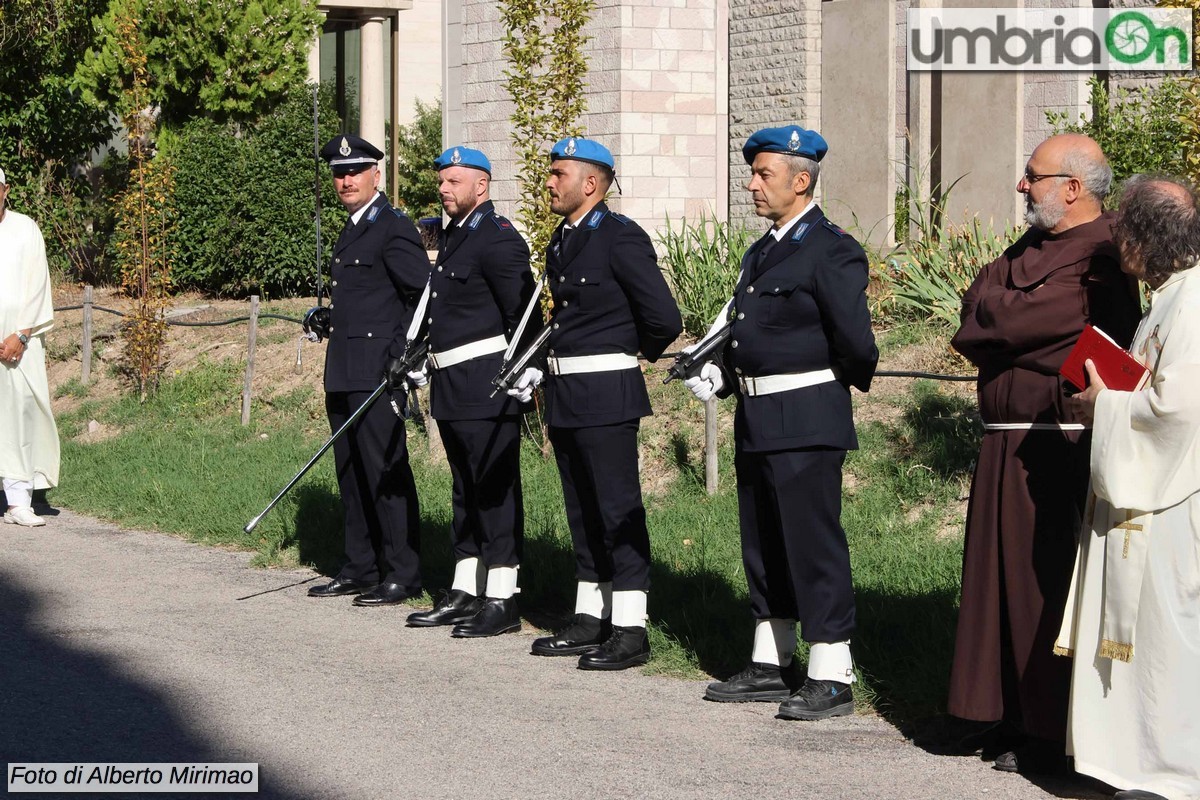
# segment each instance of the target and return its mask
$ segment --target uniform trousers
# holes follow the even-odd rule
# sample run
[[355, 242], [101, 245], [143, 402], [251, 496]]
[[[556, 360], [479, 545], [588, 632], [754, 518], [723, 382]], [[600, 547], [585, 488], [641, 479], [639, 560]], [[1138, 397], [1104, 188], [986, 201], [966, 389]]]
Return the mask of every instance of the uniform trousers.
[[486, 567], [518, 566], [522, 555], [524, 518], [520, 470], [520, 419], [514, 418], [470, 420], [440, 420], [438, 426], [453, 478], [452, 502], [453, 508], [452, 536], [455, 559], [480, 558]]
[[848, 546], [840, 521], [842, 470], [846, 451], [827, 449], [802, 449], [776, 452], [737, 452], [735, 459], [743, 558], [754, 619], [782, 618], [799, 620], [801, 639], [811, 643], [830, 643], [850, 640], [855, 624], [855, 610]]
[[[385, 397], [380, 397], [333, 446], [339, 487], [345, 513], [345, 546], [348, 562], [339, 573], [339, 578], [399, 584], [414, 592], [421, 589], [419, 566], [419, 507], [414, 477], [409, 464], [404, 424]], [[326, 409], [332, 430], [337, 430], [369, 396], [371, 392], [338, 392], [326, 394]]]
[[576, 576], [579, 581], [598, 583], [611, 582], [613, 591], [649, 591], [650, 544], [641, 493], [637, 443], [639, 419], [608, 425], [577, 428], [548, 427], [563, 488], [565, 505], [576, 557]]

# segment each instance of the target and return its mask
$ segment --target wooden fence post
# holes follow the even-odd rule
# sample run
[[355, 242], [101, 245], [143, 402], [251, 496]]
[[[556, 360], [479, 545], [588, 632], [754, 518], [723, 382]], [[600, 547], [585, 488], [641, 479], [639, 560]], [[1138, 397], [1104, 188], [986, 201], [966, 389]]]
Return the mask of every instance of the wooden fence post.
[[259, 295], [252, 295], [249, 324], [248, 341], [248, 352], [242, 399], [241, 425], [249, 425], [251, 403], [252, 383], [254, 375], [257, 329], [259, 310]]
[[705, 402], [705, 470], [706, 490], [709, 495], [716, 494], [718, 486], [718, 399], [714, 396]]
[[92, 285], [86, 285], [84, 289], [82, 325], [82, 343], [81, 356], [82, 360], [81, 383], [86, 386], [90, 380], [93, 342], [92, 337], [93, 311], [93, 289]]

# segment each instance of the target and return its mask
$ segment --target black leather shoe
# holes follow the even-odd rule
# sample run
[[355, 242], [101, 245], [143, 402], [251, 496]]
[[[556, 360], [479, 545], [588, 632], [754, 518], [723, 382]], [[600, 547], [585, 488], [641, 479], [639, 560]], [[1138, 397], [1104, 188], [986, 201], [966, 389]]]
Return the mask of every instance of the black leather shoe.
[[1168, 800], [1164, 796], [1144, 790], [1134, 789], [1129, 790], [1124, 790], [1116, 792], [1113, 796], [1113, 800]]
[[722, 682], [715, 682], [708, 685], [705, 694], [705, 699], [720, 702], [779, 702], [787, 700], [796, 688], [795, 672], [792, 667], [785, 668], [759, 662], [752, 662], [745, 669]]
[[376, 581], [366, 581], [337, 577], [327, 584], [311, 587], [306, 594], [311, 597], [331, 597], [358, 594], [372, 588], [376, 585]]
[[378, 585], [368, 592], [361, 594], [354, 599], [352, 604], [356, 606], [381, 606], [398, 604], [420, 593], [419, 590], [413, 591], [397, 583], [388, 582]]
[[481, 608], [472, 618], [455, 626], [450, 634], [456, 638], [480, 638], [494, 636], [521, 629], [521, 622], [515, 597], [505, 598], [485, 598]]
[[621, 626], [613, 626], [611, 636], [599, 647], [580, 656], [578, 668], [588, 670], [619, 670], [647, 663], [650, 658], [650, 647], [646, 628], [638, 626], [629, 627]]
[[1026, 742], [1010, 750], [996, 756], [993, 762], [993, 769], [1004, 772], [1032, 775], [1045, 775], [1066, 774], [1072, 771], [1062, 743], [1030, 737]]
[[531, 648], [531, 654], [546, 656], [572, 656], [582, 654], [599, 646], [610, 636], [611, 628], [610, 621], [585, 614], [576, 614], [568, 626], [553, 636], [534, 639]]
[[467, 621], [477, 613], [482, 606], [484, 600], [461, 590], [452, 590], [439, 600], [432, 610], [412, 613], [407, 618], [406, 625], [416, 627], [430, 627], [456, 624]]
[[781, 703], [777, 714], [778, 718], [793, 720], [818, 720], [853, 713], [854, 703], [850, 684], [833, 681], [825, 681], [806, 678], [802, 687], [793, 695]]

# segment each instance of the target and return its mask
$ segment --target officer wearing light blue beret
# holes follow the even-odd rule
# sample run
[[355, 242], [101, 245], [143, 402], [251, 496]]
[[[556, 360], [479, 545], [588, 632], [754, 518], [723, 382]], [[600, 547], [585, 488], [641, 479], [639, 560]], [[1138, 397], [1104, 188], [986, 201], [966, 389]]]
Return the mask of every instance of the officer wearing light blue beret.
[[[430, 353], [427, 368], [407, 376], [417, 384], [430, 383], [430, 413], [436, 420], [453, 476], [451, 535], [455, 564], [452, 587], [431, 610], [409, 614], [408, 625], [416, 627], [452, 626], [452, 637], [481, 638], [518, 630], [521, 624], [516, 597], [524, 525], [520, 470], [520, 402], [507, 396], [492, 397], [491, 377], [501, 369], [503, 356], [535, 291], [529, 249], [510, 221], [498, 214], [490, 198], [491, 162], [481, 151], [460, 145], [449, 148], [433, 161], [438, 171], [440, 199], [450, 222], [440, 237], [438, 256], [429, 280], [427, 315]], [[539, 325], [526, 325], [525, 336], [536, 335]]]
[[[863, 249], [850, 235], [828, 220], [813, 198], [821, 161], [829, 147], [820, 134], [795, 124], [756, 131], [742, 149], [751, 174], [747, 185], [757, 213], [773, 225], [743, 256], [740, 278], [726, 314], [713, 327], [731, 326], [722, 369], [714, 362], [684, 383], [701, 399], [734, 393], [738, 401], [735, 419], [736, 465], [743, 558], [756, 628], [749, 667], [727, 680], [709, 685], [705, 695], [713, 701], [780, 701], [779, 716], [788, 719], [819, 719], [853, 712], [853, 671], [849, 642], [854, 629], [855, 613], [848, 549], [840, 518], [842, 468], [847, 451], [858, 447], [851, 411], [850, 386], [867, 391], [878, 359], [866, 299], [869, 266]], [[797, 626], [812, 650], [802, 684], [791, 664]]]
[[611, 152], [599, 142], [581, 137], [566, 137], [552, 146], [548, 183], [552, 211], [563, 217], [546, 252], [546, 274], [554, 301], [546, 377], [538, 368], [527, 370], [511, 392], [523, 400], [545, 376], [545, 417], [560, 475], [576, 559], [577, 593], [573, 623], [555, 635], [534, 640], [532, 653], [547, 656], [577, 656], [580, 669], [617, 670], [644, 663], [651, 657], [646, 627], [650, 566], [649, 539], [639, 480], [637, 438], [641, 418], [652, 412], [638, 359], [639, 352], [653, 362], [683, 329], [680, 313], [661, 272], [649, 236], [633, 221], [608, 209], [604, 197], [615, 179], [615, 163]]

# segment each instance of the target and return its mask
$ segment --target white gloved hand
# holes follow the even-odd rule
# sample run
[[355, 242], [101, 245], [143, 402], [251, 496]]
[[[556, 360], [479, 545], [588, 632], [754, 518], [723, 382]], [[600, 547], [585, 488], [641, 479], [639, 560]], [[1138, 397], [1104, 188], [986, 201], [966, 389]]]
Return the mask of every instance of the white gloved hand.
[[422, 361], [419, 369], [407, 373], [407, 378], [414, 387], [419, 388], [425, 386], [428, 382], [428, 361]]
[[700, 401], [705, 402], [718, 393], [724, 386], [723, 376], [719, 368], [711, 363], [706, 363], [696, 377], [685, 379], [684, 384]]
[[532, 367], [527, 367], [511, 388], [506, 393], [515, 398], [520, 402], [525, 403], [531, 400], [535, 388], [542, 383], [544, 376], [542, 370]]

